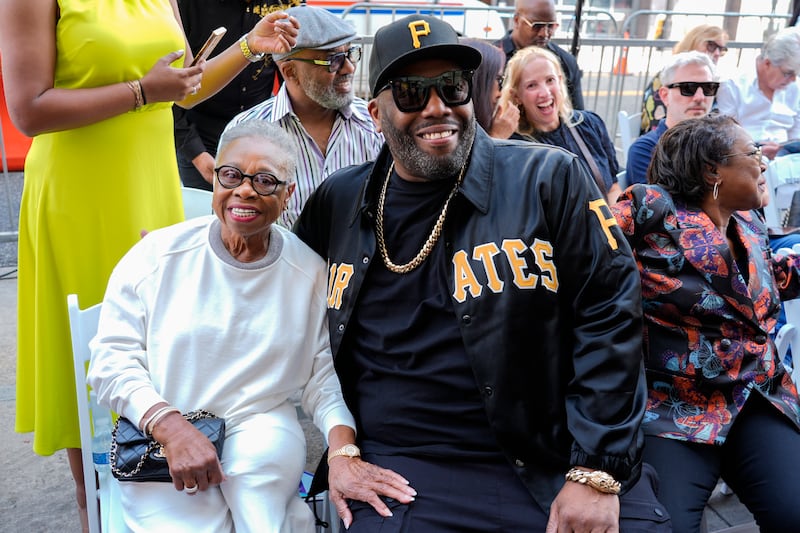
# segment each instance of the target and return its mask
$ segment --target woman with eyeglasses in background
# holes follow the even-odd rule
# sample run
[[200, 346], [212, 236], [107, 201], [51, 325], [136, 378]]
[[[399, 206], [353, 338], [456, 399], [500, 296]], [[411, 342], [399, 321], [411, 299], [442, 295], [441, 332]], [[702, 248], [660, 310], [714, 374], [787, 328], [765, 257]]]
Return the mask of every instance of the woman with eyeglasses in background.
[[734, 116], [761, 147], [764, 155], [770, 159], [790, 153], [800, 152], [800, 88], [796, 82], [800, 66], [800, 28], [790, 26], [767, 38], [756, 61], [755, 77], [751, 72], [727, 81], [721, 85], [717, 99], [720, 112]]
[[561, 147], [577, 155], [609, 202], [613, 203], [621, 191], [616, 176], [619, 170], [615, 149], [602, 118], [593, 112], [585, 110], [574, 110], [569, 99], [563, 72], [557, 57], [547, 50], [532, 45], [517, 52], [508, 63], [499, 106], [515, 105], [521, 110], [516, 132], [511, 138], [523, 139]]
[[674, 532], [698, 533], [705, 506], [720, 477], [733, 489], [741, 501], [753, 514], [762, 532], [795, 532], [800, 521], [800, 408], [796, 387], [779, 359], [769, 333], [775, 326], [781, 300], [798, 297], [798, 256], [772, 256], [767, 246], [766, 229], [756, 210], [762, 206], [766, 184], [761, 152], [745, 130], [730, 117], [714, 114], [679, 122], [664, 133], [657, 144], [649, 174], [649, 185], [635, 184], [627, 189], [612, 209], [639, 265], [644, 311], [644, 361], [648, 390], [647, 410], [642, 425], [645, 436], [643, 460], [654, 466], [660, 477], [659, 500], [668, 508]]
[[516, 130], [519, 118], [519, 109], [514, 105], [498, 105], [504, 80], [505, 56], [500, 49], [485, 41], [479, 39], [465, 38], [461, 42], [474, 48], [481, 52], [483, 59], [480, 65], [475, 71], [472, 78], [472, 101], [477, 122], [492, 137], [502, 139], [508, 139]]
[[[673, 47], [673, 54], [691, 51], [696, 51], [707, 54], [716, 66], [721, 57], [726, 54], [728, 50], [727, 45], [729, 38], [726, 31], [717, 26], [703, 24], [689, 30], [683, 38]], [[659, 89], [662, 85], [659, 72], [645, 88], [642, 104], [642, 119], [640, 133], [642, 135], [657, 128], [659, 121], [667, 116], [665, 105], [659, 93]]]

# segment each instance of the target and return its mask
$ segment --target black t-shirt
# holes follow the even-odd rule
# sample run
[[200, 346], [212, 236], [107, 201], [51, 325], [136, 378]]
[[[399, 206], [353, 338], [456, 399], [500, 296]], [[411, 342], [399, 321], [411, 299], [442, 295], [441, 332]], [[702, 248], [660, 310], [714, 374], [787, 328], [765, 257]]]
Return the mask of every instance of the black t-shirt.
[[[388, 271], [378, 253], [367, 274], [360, 292], [358, 304], [349, 325], [345, 349], [340, 351], [337, 367], [344, 371], [343, 386], [355, 391], [350, 403], [359, 421], [359, 438], [364, 449], [375, 453], [457, 457], [496, 457], [501, 453], [489, 426], [483, 403], [464, 348], [447, 283], [447, 271], [451, 267], [445, 256], [442, 236], [423, 264], [408, 274], [396, 274]], [[446, 198], [454, 184], [453, 180], [410, 183], [393, 174], [387, 193], [384, 230], [390, 259], [396, 264], [404, 264], [417, 254], [434, 225]]]

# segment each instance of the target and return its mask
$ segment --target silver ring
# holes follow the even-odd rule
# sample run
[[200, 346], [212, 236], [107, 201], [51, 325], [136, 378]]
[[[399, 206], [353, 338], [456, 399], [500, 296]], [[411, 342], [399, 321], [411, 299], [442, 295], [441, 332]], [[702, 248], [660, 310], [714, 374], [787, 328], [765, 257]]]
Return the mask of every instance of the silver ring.
[[197, 94], [197, 93], [199, 89], [199, 85], [197, 85], [193, 87], [191, 93], [193, 95]]
[[192, 487], [186, 487], [184, 488], [184, 492], [191, 495], [196, 493], [197, 491], [198, 493], [199, 487], [196, 485]]

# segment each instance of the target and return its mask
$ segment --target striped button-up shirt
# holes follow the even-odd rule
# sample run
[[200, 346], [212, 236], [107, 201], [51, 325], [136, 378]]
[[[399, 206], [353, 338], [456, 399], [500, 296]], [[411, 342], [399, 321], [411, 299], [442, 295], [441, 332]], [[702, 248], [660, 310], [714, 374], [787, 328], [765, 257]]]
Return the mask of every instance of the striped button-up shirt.
[[226, 130], [244, 121], [255, 119], [277, 122], [297, 143], [299, 158], [296, 165], [296, 188], [289, 200], [288, 206], [277, 222], [290, 229], [311, 193], [331, 174], [337, 170], [347, 166], [363, 163], [376, 157], [384, 141], [382, 134], [377, 132], [364, 100], [356, 97], [349, 107], [340, 110], [336, 117], [329, 140], [326, 155], [322, 152], [313, 139], [307, 132], [293, 111], [285, 83], [275, 96], [260, 104], [239, 114], [227, 125]]

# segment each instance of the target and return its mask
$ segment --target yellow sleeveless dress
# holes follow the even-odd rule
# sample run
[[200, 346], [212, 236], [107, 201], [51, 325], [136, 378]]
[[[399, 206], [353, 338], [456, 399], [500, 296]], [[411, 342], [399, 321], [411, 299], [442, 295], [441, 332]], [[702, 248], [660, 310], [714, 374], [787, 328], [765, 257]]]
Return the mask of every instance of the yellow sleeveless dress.
[[[140, 237], [141, 230], [151, 230], [181, 221], [183, 214], [175, 155], [171, 103], [155, 103], [89, 126], [36, 136], [26, 159], [19, 228], [17, 407], [15, 429], [19, 432], [34, 432], [33, 451], [46, 456], [66, 447], [80, 448], [66, 294], [77, 293], [82, 308], [101, 302], [109, 275], [119, 259]], [[102, 86], [141, 78], [164, 55], [184, 48], [183, 34], [168, 0], [58, 0], [60, 16], [57, 26], [55, 87], [69, 89]], [[172, 66], [182, 66], [182, 57]]]

